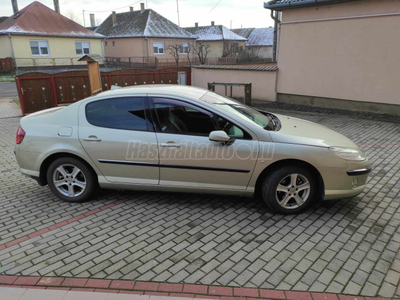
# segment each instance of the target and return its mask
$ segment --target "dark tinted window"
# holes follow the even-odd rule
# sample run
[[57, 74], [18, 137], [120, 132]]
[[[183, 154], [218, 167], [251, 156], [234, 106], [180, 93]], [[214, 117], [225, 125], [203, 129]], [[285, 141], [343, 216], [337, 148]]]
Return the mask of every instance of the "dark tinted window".
[[147, 122], [145, 117], [144, 100], [142, 97], [137, 97], [133, 98], [118, 98], [98, 101], [90, 103], [86, 106], [86, 117], [89, 123], [96, 126], [116, 129], [133, 130], [144, 131], [148, 129]]
[[180, 101], [158, 98], [153, 98], [158, 124], [158, 131], [165, 133], [170, 133], [196, 135], [208, 136], [210, 132], [217, 129], [213, 120], [213, 114], [189, 104]]

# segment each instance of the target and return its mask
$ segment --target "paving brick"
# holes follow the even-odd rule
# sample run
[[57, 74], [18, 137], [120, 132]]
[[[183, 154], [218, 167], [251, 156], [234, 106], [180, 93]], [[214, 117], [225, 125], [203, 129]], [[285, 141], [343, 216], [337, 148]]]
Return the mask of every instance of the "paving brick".
[[77, 278], [66, 278], [62, 283], [61, 285], [63, 286], [74, 287], [84, 287], [86, 284], [88, 280], [89, 279]]
[[209, 289], [209, 294], [211, 295], [228, 296], [233, 296], [233, 289], [229, 287], [224, 287], [210, 286]]
[[20, 276], [15, 280], [13, 284], [16, 285], [23, 285], [32, 286], [37, 284], [40, 279], [40, 277], [30, 277]]
[[182, 292], [183, 288], [183, 284], [176, 284], [164, 283], [160, 283], [158, 289], [158, 291], [167, 292]]
[[258, 289], [242, 288], [234, 288], [234, 296], [238, 296], [253, 297], [259, 297], [259, 293]]
[[60, 286], [61, 284], [64, 280], [64, 278], [54, 277], [42, 277], [37, 283], [37, 285], [48, 286]]
[[264, 298], [273, 299], [286, 299], [286, 296], [284, 292], [283, 291], [271, 290], [267, 290], [261, 289], [259, 290], [260, 294], [260, 297]]
[[195, 285], [185, 284], [183, 288], [183, 292], [185, 293], [200, 294], [207, 294], [208, 292], [208, 288], [207, 286], [199, 285]]
[[109, 288], [114, 289], [125, 289], [130, 290], [128, 289], [133, 289], [135, 282], [133, 281], [117, 280], [113, 280], [110, 285]]
[[142, 282], [136, 282], [135, 286], [134, 287], [135, 290], [152, 291], [157, 291], [158, 289], [159, 284], [158, 283]]

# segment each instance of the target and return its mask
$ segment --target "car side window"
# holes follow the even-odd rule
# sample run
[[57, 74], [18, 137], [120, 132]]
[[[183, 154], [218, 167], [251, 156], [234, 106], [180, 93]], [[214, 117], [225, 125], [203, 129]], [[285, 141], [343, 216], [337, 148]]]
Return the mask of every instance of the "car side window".
[[153, 98], [158, 130], [157, 131], [165, 133], [185, 134], [190, 135], [208, 136], [210, 132], [216, 130], [216, 127], [213, 119], [214, 115], [202, 109], [190, 104], [181, 101], [161, 98]]
[[231, 122], [219, 116], [216, 117], [219, 129], [220, 130], [222, 130], [226, 132], [228, 136], [237, 139], [243, 139], [252, 140], [252, 138], [250, 134], [249, 134], [245, 131]]
[[125, 97], [121, 98], [117, 98], [95, 101], [86, 105], [86, 117], [88, 122], [93, 125], [101, 127], [126, 130], [147, 131], [150, 127], [145, 114], [145, 106], [143, 97]]

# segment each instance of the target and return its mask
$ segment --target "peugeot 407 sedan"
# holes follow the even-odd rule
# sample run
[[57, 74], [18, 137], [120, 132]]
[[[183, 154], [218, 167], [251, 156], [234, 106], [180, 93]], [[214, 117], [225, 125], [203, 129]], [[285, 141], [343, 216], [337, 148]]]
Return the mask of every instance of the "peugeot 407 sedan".
[[48, 184], [53, 193], [66, 202], [80, 202], [89, 198], [97, 188], [215, 193], [252, 196], [258, 193], [273, 210], [282, 213], [297, 213], [306, 208], [314, 199], [336, 199], [352, 197], [363, 191], [371, 165], [362, 151], [348, 138], [323, 126], [295, 118], [256, 110], [233, 100], [203, 89], [185, 86], [169, 85], [152, 85], [122, 88], [101, 93], [68, 106], [49, 109], [32, 114], [21, 119], [16, 141], [15, 154], [22, 173], [35, 179], [41, 185]]

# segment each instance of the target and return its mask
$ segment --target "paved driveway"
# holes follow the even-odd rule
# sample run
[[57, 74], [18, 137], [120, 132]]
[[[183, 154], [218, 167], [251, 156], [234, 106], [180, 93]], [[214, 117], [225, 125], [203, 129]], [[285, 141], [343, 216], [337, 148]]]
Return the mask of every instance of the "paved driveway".
[[370, 296], [400, 296], [399, 282], [400, 276], [400, 171], [400, 125], [353, 118], [348, 116], [334, 116], [295, 112], [285, 113], [317, 122], [345, 134], [365, 150], [374, 168], [364, 193], [353, 199], [316, 204], [303, 214], [287, 216], [271, 213], [259, 200], [227, 196], [164, 193], [103, 191], [97, 199], [83, 204], [63, 203], [52, 194], [47, 187], [39, 187], [34, 181], [19, 174], [12, 150], [19, 118], [0, 119], [0, 262], [0, 274], [104, 278], [179, 283], [193, 283], [231, 286], [272, 288], [284, 290], [320, 291]]

